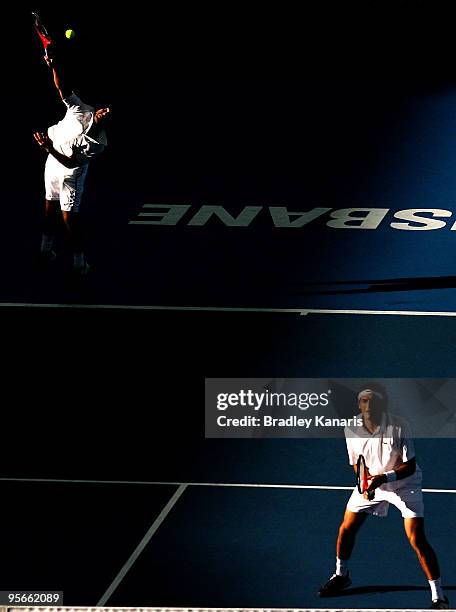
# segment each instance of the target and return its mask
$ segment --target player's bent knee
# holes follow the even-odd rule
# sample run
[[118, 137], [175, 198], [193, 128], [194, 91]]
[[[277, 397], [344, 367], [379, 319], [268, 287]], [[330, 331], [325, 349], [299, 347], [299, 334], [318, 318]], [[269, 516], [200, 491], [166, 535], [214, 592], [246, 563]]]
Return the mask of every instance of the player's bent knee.
[[410, 543], [414, 550], [419, 551], [426, 551], [430, 549], [431, 547], [425, 536], [420, 535], [416, 535], [412, 538], [409, 538]]
[[430, 546], [426, 538], [423, 534], [417, 533], [412, 533], [407, 535], [410, 543], [410, 544], [414, 550], [418, 551], [423, 550], [427, 550]]

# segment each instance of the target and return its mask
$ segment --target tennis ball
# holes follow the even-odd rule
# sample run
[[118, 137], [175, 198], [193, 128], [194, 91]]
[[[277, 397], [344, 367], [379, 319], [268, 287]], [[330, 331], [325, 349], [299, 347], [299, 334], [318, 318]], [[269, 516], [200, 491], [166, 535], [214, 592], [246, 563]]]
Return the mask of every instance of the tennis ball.
[[71, 29], [67, 29], [65, 32], [65, 35], [67, 39], [73, 39], [75, 36], [75, 31]]

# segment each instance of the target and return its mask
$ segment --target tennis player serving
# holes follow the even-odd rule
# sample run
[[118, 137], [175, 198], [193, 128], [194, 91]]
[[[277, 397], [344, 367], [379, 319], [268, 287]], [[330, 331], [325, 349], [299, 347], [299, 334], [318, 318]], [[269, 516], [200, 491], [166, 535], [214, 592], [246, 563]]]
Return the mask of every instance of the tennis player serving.
[[73, 254], [73, 269], [78, 273], [85, 274], [89, 268], [83, 248], [83, 235], [80, 216], [81, 199], [89, 162], [103, 151], [107, 143], [105, 125], [111, 111], [109, 107], [97, 109], [81, 101], [64, 79], [62, 65], [57, 56], [52, 40], [40, 35], [46, 53], [44, 58], [51, 71], [55, 87], [66, 108], [66, 113], [63, 119], [43, 132], [34, 133], [35, 140], [42, 150], [48, 153], [44, 174], [45, 184], [45, 211], [44, 230], [41, 243], [41, 254], [46, 261], [55, 258], [54, 244], [61, 214], [66, 230], [67, 241]]
[[396, 506], [402, 514], [406, 534], [430, 585], [432, 602], [431, 609], [449, 609], [449, 602], [442, 589], [439, 565], [434, 551], [427, 540], [424, 529], [424, 508], [421, 485], [422, 481], [422, 473], [416, 462], [414, 447], [409, 427], [403, 419], [388, 413], [386, 391], [381, 387], [373, 384], [357, 393], [358, 407], [361, 413], [363, 425], [353, 428], [346, 428], [345, 432], [349, 460], [356, 474], [359, 456], [363, 456], [366, 465], [368, 489], [355, 487], [347, 504], [343, 520], [340, 526], [336, 546], [336, 571], [320, 589], [319, 596], [324, 597], [336, 596], [351, 584], [348, 568], [348, 562], [353, 550], [357, 533], [369, 514], [384, 517], [388, 514], [389, 504]]

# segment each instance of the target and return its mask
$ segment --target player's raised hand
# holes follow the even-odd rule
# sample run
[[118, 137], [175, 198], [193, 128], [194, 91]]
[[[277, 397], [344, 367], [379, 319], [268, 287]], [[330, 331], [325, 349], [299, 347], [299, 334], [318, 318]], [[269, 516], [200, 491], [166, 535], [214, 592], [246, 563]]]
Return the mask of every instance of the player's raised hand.
[[45, 54], [44, 59], [46, 63], [49, 68], [52, 68], [54, 63], [54, 59], [50, 56]]
[[33, 135], [35, 140], [42, 149], [48, 152], [52, 147], [52, 142], [47, 133], [43, 132], [35, 132]]

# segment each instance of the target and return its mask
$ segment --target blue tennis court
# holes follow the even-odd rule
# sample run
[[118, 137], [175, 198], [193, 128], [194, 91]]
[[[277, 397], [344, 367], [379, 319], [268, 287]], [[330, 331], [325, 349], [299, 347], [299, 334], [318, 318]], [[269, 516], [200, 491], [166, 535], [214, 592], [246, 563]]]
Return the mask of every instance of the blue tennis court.
[[[311, 35], [296, 50], [287, 36], [274, 63], [269, 62], [267, 41], [258, 41], [262, 59], [253, 72], [249, 60], [256, 56], [254, 39], [244, 32], [232, 54], [222, 31], [213, 39], [194, 14], [186, 17], [195, 25], [194, 38], [181, 22], [178, 27], [165, 6], [158, 8], [152, 38], [146, 20], [137, 19], [144, 10], [119, 13], [93, 9], [89, 22], [65, 7], [42, 11], [58, 38], [67, 63], [67, 77], [76, 92], [98, 104], [111, 104], [115, 110], [107, 150], [90, 166], [82, 209], [91, 273], [82, 285], [72, 280], [64, 247], [59, 250], [56, 264], [42, 271], [34, 266], [41, 238], [44, 159], [31, 134], [57, 120], [64, 113], [32, 32], [18, 24], [28, 22], [28, 9], [19, 4], [12, 12], [22, 50], [16, 71], [28, 78], [18, 79], [13, 98], [21, 123], [5, 122], [4, 129], [11, 151], [5, 167], [5, 231], [0, 248], [2, 267], [1, 301], [6, 303], [279, 308], [429, 312], [455, 312], [455, 178], [456, 147], [454, 141], [456, 90], [442, 38], [423, 60], [420, 42], [409, 28], [410, 41], [393, 29], [387, 49], [374, 43], [383, 26], [415, 19], [420, 27], [446, 22], [443, 10], [421, 4], [412, 11], [404, 1], [393, 20], [387, 7], [368, 20], [372, 33], [368, 70], [353, 61], [349, 45], [337, 46], [337, 36], [331, 37], [324, 11], [315, 5], [308, 16], [329, 41], [314, 57]], [[361, 36], [355, 2], [342, 7], [332, 2], [333, 26], [339, 20]], [[128, 54], [136, 60], [123, 65], [123, 49], [115, 35], [120, 27], [136, 32], [129, 37]], [[71, 23], [78, 35], [69, 42], [61, 32], [61, 23]], [[27, 160], [27, 178], [24, 174], [16, 159]], [[407, 60], [409, 48], [415, 49], [415, 63]]]
[[[371, 378], [374, 371], [385, 377], [440, 378], [453, 372], [450, 349], [454, 339], [454, 326], [450, 317], [416, 317], [220, 312], [176, 312], [80, 309], [2, 309], [5, 350], [9, 357], [4, 374], [4, 390], [20, 408], [6, 412], [1, 486], [5, 519], [3, 581], [5, 588], [46, 588], [64, 591], [64, 605], [203, 607], [310, 607], [379, 608], [428, 607], [428, 587], [404, 534], [400, 514], [392, 507], [387, 519], [371, 517], [363, 529], [351, 565], [353, 585], [341, 598], [320, 601], [316, 591], [333, 570], [335, 536], [354, 479], [343, 439], [204, 439], [204, 378], [220, 374], [266, 376], [272, 371], [289, 375], [364, 377]], [[440, 558], [444, 583], [451, 599], [454, 584], [449, 536], [453, 527], [454, 479], [449, 469], [454, 441], [416, 439], [417, 458], [424, 472], [424, 488], [440, 490], [425, 493], [427, 533]], [[69, 395], [63, 359], [83, 360], [84, 366]], [[425, 338], [430, 362], [423, 360], [419, 348]], [[384, 338], [409, 338], [409, 342], [383, 342]], [[37, 393], [46, 400], [37, 409]]]
[[[319, 440], [265, 441], [257, 454], [253, 439], [249, 448], [226, 444], [230, 465], [218, 466], [226, 481], [171, 483], [1, 482], [3, 496], [10, 501], [4, 514], [16, 537], [6, 539], [4, 550], [8, 562], [2, 572], [8, 588], [46, 588], [64, 591], [64, 605], [92, 606], [97, 605], [142, 607], [163, 605], [167, 607], [304, 608], [329, 607], [360, 608], [426, 608], [429, 599], [428, 586], [403, 532], [402, 519], [394, 507], [386, 519], [371, 517], [363, 528], [351, 565], [353, 585], [339, 597], [324, 601], [317, 597], [317, 590], [334, 566], [334, 542], [351, 483], [350, 467], [346, 464], [344, 444]], [[425, 493], [427, 533], [440, 558], [446, 591], [456, 590], [448, 535], [454, 527], [453, 512], [455, 490], [446, 488], [451, 484], [447, 476], [439, 477], [434, 453], [451, 455], [453, 443], [420, 440], [416, 448], [425, 476], [424, 485], [438, 491]], [[262, 459], [262, 469], [268, 456], [272, 473], [267, 481], [253, 480], [255, 457]], [[251, 466], [245, 479], [244, 464]]]
[[[2, 342], [2, 455], [0, 479], [3, 518], [0, 590], [63, 590], [65, 606], [270, 609], [420, 609], [429, 606], [429, 587], [405, 536], [399, 513], [392, 507], [387, 519], [370, 518], [361, 532], [350, 566], [353, 585], [338, 598], [321, 600], [316, 593], [334, 570], [335, 537], [354, 478], [343, 439], [207, 439], [204, 428], [205, 378], [274, 378], [441, 379], [455, 376], [456, 316], [456, 88], [451, 10], [426, 0], [399, 0], [391, 5], [351, 1], [308, 4], [304, 16], [284, 8], [162, 4], [146, 8], [134, 0], [120, 10], [105, 5], [36, 7], [20, 2], [9, 7], [4, 45], [9, 55], [4, 71], [2, 239], [0, 243], [0, 327]], [[80, 215], [90, 271], [86, 277], [75, 276], [63, 225], [55, 235], [56, 260], [45, 263], [38, 257], [43, 231], [44, 157], [31, 135], [60, 120], [63, 112], [30, 21], [30, 9], [39, 11], [60, 46], [71, 88], [90, 104], [113, 106], [107, 150], [90, 164]], [[424, 477], [427, 534], [440, 559], [444, 586], [453, 605], [456, 597], [452, 541], [456, 485], [451, 470], [454, 439], [418, 439], [415, 446]], [[70, 40], [63, 35], [69, 27], [77, 34]]]

